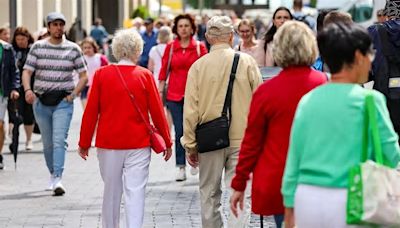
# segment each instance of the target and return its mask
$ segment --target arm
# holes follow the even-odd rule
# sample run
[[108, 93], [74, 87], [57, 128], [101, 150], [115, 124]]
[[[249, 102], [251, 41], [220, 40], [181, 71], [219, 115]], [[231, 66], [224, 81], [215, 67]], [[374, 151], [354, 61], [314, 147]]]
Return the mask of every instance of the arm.
[[79, 74], [79, 80], [76, 86], [72, 92], [71, 94], [66, 97], [67, 101], [72, 102], [77, 95], [83, 90], [86, 85], [88, 81], [88, 78], [86, 72], [86, 66], [84, 58], [79, 48], [78, 49], [77, 51], [78, 53], [74, 61], [74, 68]]
[[28, 104], [33, 104], [36, 98], [36, 96], [33, 91], [30, 85], [31, 78], [33, 73], [31, 70], [27, 69], [26, 68], [23, 72], [22, 77], [22, 82], [25, 93], [25, 99]]
[[272, 53], [272, 42], [271, 42], [267, 44], [267, 47], [265, 57], [265, 66], [268, 67], [273, 67], [274, 65], [274, 61]]

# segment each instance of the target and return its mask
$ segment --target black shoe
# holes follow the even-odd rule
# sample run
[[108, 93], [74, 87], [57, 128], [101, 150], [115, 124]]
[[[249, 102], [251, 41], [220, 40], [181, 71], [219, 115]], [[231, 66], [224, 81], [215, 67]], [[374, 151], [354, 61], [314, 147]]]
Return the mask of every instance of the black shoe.
[[0, 153], [0, 170], [4, 169], [3, 157]]

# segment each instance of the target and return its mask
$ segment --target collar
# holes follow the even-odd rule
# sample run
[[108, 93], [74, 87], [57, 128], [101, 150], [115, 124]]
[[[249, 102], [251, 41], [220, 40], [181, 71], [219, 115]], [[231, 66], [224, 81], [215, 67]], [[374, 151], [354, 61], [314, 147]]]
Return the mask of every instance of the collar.
[[116, 64], [119, 65], [130, 65], [132, 66], [137, 65], [131, 61], [132, 60], [126, 59], [122, 59]]
[[220, 44], [212, 45], [212, 46], [210, 50], [210, 52], [216, 51], [217, 50], [228, 49], [232, 49], [232, 47], [227, 43], [222, 43]]
[[[173, 40], [173, 44], [175, 50], [176, 49], [182, 48], [180, 42], [178, 38], [177, 38]], [[191, 38], [190, 42], [187, 48], [185, 49], [190, 48], [196, 48], [197, 42], [194, 38]]]

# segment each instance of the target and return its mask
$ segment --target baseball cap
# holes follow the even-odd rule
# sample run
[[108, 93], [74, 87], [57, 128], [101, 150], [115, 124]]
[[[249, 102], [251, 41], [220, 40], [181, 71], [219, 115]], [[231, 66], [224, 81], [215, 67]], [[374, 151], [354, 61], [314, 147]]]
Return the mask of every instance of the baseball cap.
[[386, 3], [384, 10], [385, 15], [389, 17], [391, 17], [400, 18], [400, 0], [387, 0]]
[[208, 21], [207, 26], [207, 34], [217, 36], [231, 33], [233, 30], [233, 26], [232, 21], [229, 17], [225, 16], [214, 16]]
[[63, 14], [56, 12], [52, 12], [48, 14], [46, 18], [47, 24], [48, 24], [56, 20], [60, 20], [64, 22], [65, 24], [66, 22], [66, 20]]

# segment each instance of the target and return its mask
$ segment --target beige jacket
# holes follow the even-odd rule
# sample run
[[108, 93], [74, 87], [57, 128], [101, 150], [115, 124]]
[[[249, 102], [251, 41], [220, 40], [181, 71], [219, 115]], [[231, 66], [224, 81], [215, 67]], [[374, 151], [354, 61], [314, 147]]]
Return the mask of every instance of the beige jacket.
[[[235, 51], [227, 44], [219, 44], [213, 46], [210, 52], [195, 62], [189, 70], [185, 92], [183, 129], [185, 130], [181, 139], [181, 143], [188, 153], [197, 153], [195, 135], [195, 130], [197, 125], [210, 121], [221, 116], [222, 111], [227, 89]], [[247, 124], [247, 117], [252, 95], [256, 89], [262, 82], [262, 78], [256, 62], [250, 55], [241, 52], [235, 80], [233, 84], [232, 101], [231, 110], [232, 108], [232, 119], [230, 129], [230, 147], [239, 147], [243, 138], [245, 129]]]

